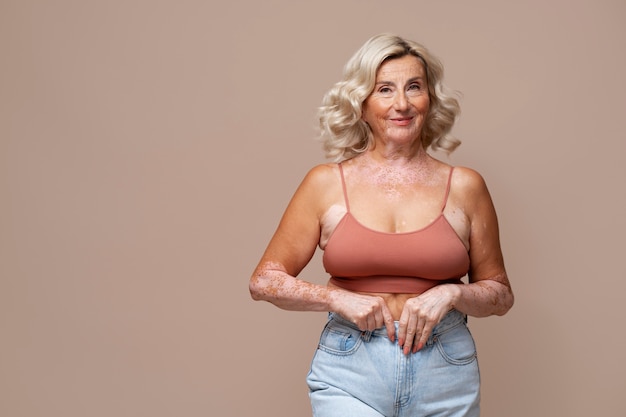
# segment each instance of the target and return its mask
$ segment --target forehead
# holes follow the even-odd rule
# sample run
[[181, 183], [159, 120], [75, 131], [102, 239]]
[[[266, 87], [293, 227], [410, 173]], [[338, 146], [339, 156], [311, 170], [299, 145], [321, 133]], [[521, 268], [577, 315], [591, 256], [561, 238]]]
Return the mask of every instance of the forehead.
[[399, 58], [395, 58], [384, 61], [377, 71], [376, 78], [377, 81], [382, 80], [389, 80], [400, 77], [401, 78], [412, 78], [419, 77], [426, 78], [426, 72], [422, 61], [414, 55], [407, 55]]

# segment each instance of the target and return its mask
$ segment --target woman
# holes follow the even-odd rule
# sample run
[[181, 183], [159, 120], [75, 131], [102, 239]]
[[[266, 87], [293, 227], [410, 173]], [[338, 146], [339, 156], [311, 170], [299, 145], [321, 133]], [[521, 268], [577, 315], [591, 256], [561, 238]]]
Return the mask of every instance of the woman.
[[[314, 416], [479, 416], [479, 373], [473, 339], [466, 325], [466, 316], [504, 315], [514, 303], [502, 256], [496, 215], [487, 187], [479, 174], [471, 169], [451, 166], [428, 155], [427, 148], [451, 151], [461, 143], [449, 134], [460, 108], [442, 84], [443, 66], [420, 44], [384, 33], [368, 40], [345, 66], [344, 78], [326, 94], [320, 115], [327, 155], [337, 162], [314, 167], [299, 186], [249, 283], [253, 299], [268, 301], [285, 310], [329, 312], [329, 320], [324, 330], [307, 379]], [[312, 257], [317, 245], [324, 250], [323, 265], [331, 277], [327, 285], [316, 285], [296, 278]], [[469, 282], [460, 281], [467, 274]]]

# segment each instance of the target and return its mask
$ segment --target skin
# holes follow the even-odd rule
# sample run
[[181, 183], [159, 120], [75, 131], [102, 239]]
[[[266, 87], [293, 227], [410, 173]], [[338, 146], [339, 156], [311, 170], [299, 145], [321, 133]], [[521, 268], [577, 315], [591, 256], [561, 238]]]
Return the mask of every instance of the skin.
[[[452, 308], [474, 317], [505, 314], [512, 306], [514, 299], [501, 252], [497, 219], [490, 195], [483, 179], [476, 171], [461, 167], [455, 168], [444, 215], [468, 250], [470, 258], [469, 284], [440, 284], [420, 294], [370, 293], [351, 292], [331, 285], [318, 285], [298, 279], [298, 275], [311, 259], [318, 244], [323, 249], [328, 237], [346, 210], [339, 172], [336, 164], [322, 164], [311, 169], [298, 188], [285, 211], [277, 229], [250, 280], [249, 287], [253, 299], [268, 301], [285, 310], [335, 312], [354, 323], [362, 330], [372, 330], [385, 326], [390, 340], [396, 340], [405, 353], [416, 352], [424, 346], [433, 329]], [[392, 233], [418, 230], [430, 224], [440, 213], [450, 166], [431, 157], [423, 148], [420, 137], [430, 104], [425, 70], [419, 58], [409, 55], [384, 62], [378, 70], [374, 90], [363, 104], [363, 120], [368, 123], [373, 133], [374, 147], [343, 164], [352, 215], [363, 225], [372, 229]], [[399, 324], [396, 335], [394, 320]]]

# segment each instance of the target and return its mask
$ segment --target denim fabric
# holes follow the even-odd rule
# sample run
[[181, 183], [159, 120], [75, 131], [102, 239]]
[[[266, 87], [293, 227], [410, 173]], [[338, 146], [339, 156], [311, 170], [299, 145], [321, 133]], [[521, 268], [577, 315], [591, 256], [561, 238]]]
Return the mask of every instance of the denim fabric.
[[480, 379], [475, 344], [466, 323], [466, 316], [453, 309], [436, 327], [426, 345], [415, 354], [404, 355], [397, 342], [392, 342], [387, 338], [385, 327], [372, 331], [362, 332], [353, 324], [336, 314], [331, 313], [324, 329], [307, 378], [314, 417], [404, 417], [439, 416], [470, 417], [479, 416]]

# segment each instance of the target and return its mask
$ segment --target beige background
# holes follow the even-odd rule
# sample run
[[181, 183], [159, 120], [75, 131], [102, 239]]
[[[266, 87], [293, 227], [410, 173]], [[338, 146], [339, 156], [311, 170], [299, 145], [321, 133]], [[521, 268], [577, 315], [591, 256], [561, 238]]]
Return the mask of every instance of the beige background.
[[[292, 193], [308, 168], [325, 160], [316, 139], [315, 111], [324, 92], [338, 79], [346, 59], [370, 36], [387, 30], [423, 42], [445, 62], [447, 84], [464, 92], [462, 116], [454, 132], [465, 141], [449, 162], [474, 167], [486, 177], [499, 213], [504, 252], [518, 302], [507, 316], [469, 321], [480, 349], [484, 417], [625, 415], [624, 254], [625, 213], [626, 5], [622, 0], [582, 1], [271, 1], [87, 1], [1, 0], [0, 15], [0, 416], [309, 416], [305, 377], [325, 314], [286, 312], [248, 298], [247, 281]], [[301, 277], [321, 284], [326, 278], [317, 256]]]

